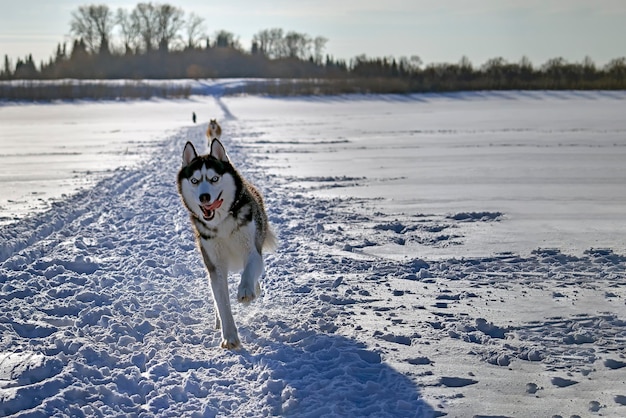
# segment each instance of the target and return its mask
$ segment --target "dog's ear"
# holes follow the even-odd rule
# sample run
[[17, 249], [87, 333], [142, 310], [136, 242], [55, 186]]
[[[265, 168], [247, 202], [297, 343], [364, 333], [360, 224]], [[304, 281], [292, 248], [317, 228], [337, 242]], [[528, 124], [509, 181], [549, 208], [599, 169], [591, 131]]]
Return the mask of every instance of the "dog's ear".
[[188, 141], [185, 146], [185, 147], [183, 151], [183, 167], [186, 167], [191, 161], [197, 157], [197, 153], [192, 143]]
[[210, 151], [210, 155], [219, 160], [225, 162], [229, 162], [229, 158], [221, 142], [217, 139], [213, 139], [211, 143]]

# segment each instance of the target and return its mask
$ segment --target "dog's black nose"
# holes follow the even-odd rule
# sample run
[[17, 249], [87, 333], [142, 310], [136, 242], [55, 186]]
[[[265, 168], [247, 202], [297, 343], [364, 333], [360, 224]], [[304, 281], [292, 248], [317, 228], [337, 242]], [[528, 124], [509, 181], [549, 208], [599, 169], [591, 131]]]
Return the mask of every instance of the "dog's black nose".
[[210, 194], [206, 193], [204, 193], [199, 196], [199, 198], [201, 203], [209, 203], [210, 201]]

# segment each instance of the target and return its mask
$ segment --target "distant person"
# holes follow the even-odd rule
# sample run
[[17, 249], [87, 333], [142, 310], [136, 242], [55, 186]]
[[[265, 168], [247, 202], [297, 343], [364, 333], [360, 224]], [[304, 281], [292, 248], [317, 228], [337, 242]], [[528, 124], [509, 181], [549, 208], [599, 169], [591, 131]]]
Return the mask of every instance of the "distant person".
[[196, 122], [196, 116], [195, 112], [192, 112], [192, 118], [194, 125]]

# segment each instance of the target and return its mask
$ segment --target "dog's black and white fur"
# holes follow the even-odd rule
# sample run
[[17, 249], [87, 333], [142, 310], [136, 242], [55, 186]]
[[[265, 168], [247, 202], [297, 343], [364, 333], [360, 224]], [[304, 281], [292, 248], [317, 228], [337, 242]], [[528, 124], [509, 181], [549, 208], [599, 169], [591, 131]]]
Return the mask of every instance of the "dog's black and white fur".
[[189, 213], [200, 251], [209, 274], [216, 310], [216, 328], [221, 328], [223, 348], [236, 349], [241, 347], [237, 329], [231, 310], [228, 288], [228, 271], [242, 271], [237, 297], [239, 302], [250, 302], [260, 295], [259, 279], [264, 273], [262, 250], [272, 250], [276, 245], [276, 238], [269, 225], [262, 197], [258, 190], [244, 179], [233, 166], [221, 142], [215, 138], [210, 144], [210, 153], [206, 155], [198, 155], [192, 143], [188, 141], [183, 152], [183, 163], [177, 178], [178, 190]]

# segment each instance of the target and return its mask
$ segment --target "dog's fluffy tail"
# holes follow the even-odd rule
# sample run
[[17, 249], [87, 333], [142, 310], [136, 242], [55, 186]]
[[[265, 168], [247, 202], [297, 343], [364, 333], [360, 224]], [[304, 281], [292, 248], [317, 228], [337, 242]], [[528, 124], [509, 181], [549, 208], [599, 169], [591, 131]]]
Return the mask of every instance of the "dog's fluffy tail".
[[263, 250], [268, 252], [272, 252], [276, 250], [278, 246], [278, 238], [277, 238], [275, 233], [271, 227], [269, 227], [264, 241], [263, 244]]

